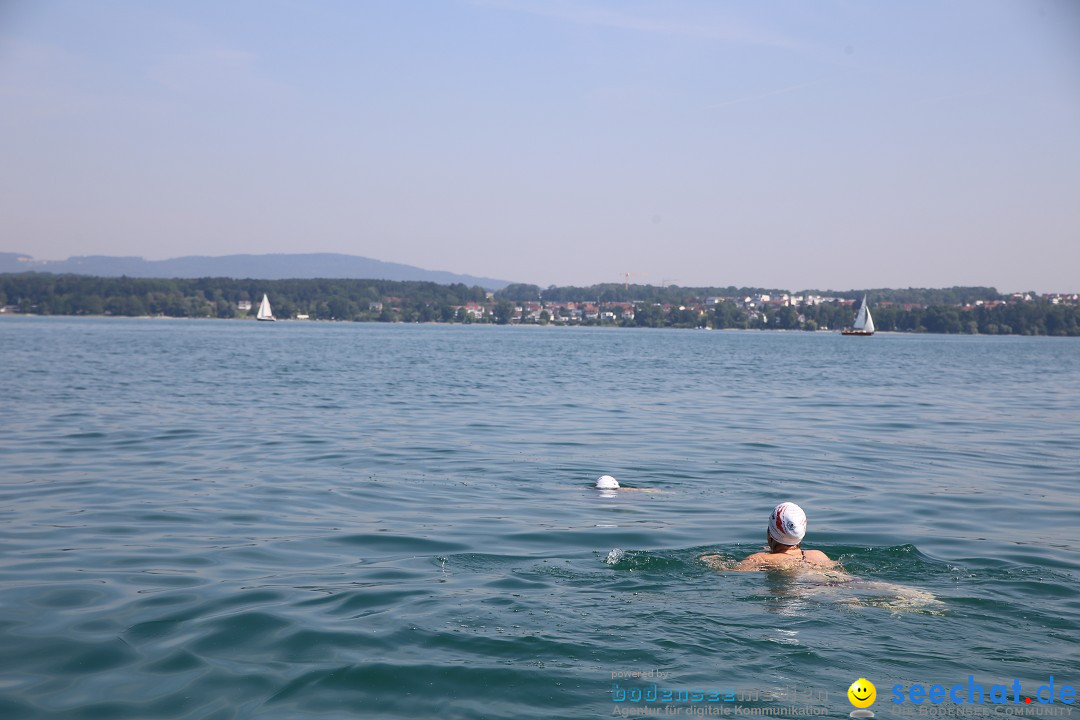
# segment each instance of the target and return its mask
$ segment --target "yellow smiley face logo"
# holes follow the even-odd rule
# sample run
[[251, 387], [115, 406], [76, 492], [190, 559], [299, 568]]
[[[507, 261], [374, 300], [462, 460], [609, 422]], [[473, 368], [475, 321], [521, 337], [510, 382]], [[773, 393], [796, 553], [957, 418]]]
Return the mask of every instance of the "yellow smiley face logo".
[[848, 698], [852, 705], [861, 709], [867, 708], [875, 702], [876, 698], [876, 688], [871, 682], [864, 678], [858, 678], [848, 689]]

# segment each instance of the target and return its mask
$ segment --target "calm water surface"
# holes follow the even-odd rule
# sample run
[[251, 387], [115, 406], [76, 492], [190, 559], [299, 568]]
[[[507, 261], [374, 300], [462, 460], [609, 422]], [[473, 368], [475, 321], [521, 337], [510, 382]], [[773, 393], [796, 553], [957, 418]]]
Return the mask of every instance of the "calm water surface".
[[[529, 718], [610, 716], [618, 691], [649, 686], [611, 674], [660, 669], [667, 688], [813, 689], [836, 718], [848, 714], [847, 685], [862, 675], [878, 685], [878, 715], [889, 716], [889, 688], [896, 683], [1022, 682], [1026, 694], [1049, 680], [1080, 685], [1080, 515], [1080, 339], [774, 333], [15, 317], [0, 319], [0, 366], [4, 388], [0, 427], [0, 718]], [[925, 591], [937, 600], [905, 603], [857, 585], [832, 587], [780, 573], [716, 573], [696, 559], [706, 551], [738, 559], [761, 546], [769, 508], [781, 499], [798, 501], [811, 517], [807, 545], [823, 550], [860, 578]], [[603, 472], [644, 491], [603, 496], [588, 485]]]

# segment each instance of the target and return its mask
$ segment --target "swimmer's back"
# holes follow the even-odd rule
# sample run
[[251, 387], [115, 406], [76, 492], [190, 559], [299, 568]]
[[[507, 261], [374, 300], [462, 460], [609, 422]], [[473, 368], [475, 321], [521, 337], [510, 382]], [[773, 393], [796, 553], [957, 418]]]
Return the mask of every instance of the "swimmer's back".
[[835, 566], [835, 562], [829, 559], [823, 552], [816, 550], [802, 550], [797, 554], [758, 552], [749, 556], [730, 569], [737, 571], [751, 571], [769, 569], [790, 569], [806, 567], [811, 567], [819, 569], [827, 569]]

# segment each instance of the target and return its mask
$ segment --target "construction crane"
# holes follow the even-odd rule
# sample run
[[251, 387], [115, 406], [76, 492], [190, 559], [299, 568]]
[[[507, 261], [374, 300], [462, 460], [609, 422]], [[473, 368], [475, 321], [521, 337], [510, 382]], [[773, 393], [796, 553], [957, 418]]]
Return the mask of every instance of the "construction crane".
[[643, 276], [643, 273], [635, 272], [623, 272], [624, 285], [624, 289], [628, 290], [630, 276]]

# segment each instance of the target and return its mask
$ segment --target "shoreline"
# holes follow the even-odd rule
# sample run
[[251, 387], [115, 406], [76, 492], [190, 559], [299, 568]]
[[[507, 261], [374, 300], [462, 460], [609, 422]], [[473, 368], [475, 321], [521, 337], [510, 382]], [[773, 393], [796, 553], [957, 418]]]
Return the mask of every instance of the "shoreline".
[[[694, 327], [690, 328], [673, 326], [656, 327], [635, 325], [629, 326], [611, 324], [555, 323], [495, 323], [475, 322], [471, 323], [431, 321], [417, 322], [365, 320], [312, 319], [276, 318], [274, 323], [298, 324], [317, 323], [378, 325], [397, 326], [412, 325], [478, 327], [546, 328], [592, 328], [614, 330], [664, 330], [726, 332], [742, 332], [811, 335], [841, 335], [841, 330], [805, 330], [781, 328], [726, 328]], [[130, 320], [154, 320], [244, 322], [259, 323], [254, 317], [231, 318], [170, 316], [166, 315], [142, 315], [136, 316], [114, 315], [71, 315], [3, 312], [0, 317]], [[956, 336], [979, 337], [1077, 337], [1066, 335], [1003, 333], [996, 334], [978, 333], [956, 333], [889, 330], [877, 330], [873, 335], [896, 336]]]

